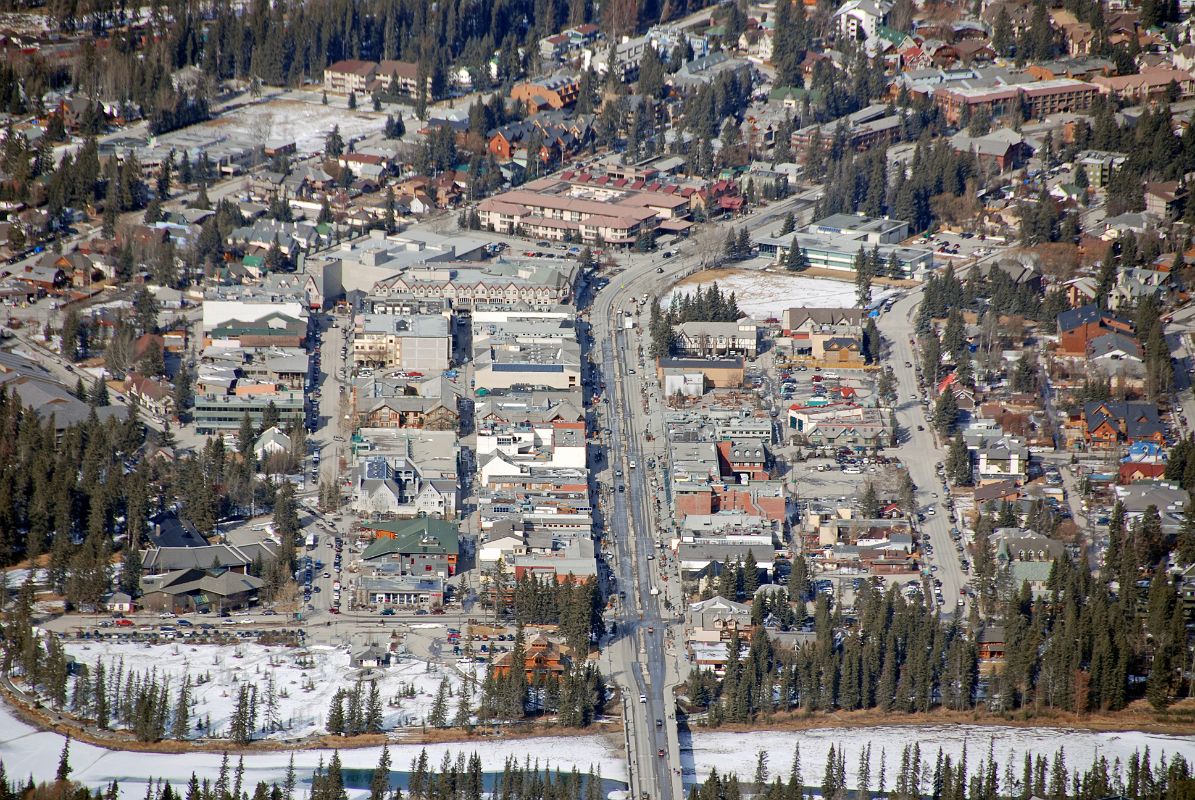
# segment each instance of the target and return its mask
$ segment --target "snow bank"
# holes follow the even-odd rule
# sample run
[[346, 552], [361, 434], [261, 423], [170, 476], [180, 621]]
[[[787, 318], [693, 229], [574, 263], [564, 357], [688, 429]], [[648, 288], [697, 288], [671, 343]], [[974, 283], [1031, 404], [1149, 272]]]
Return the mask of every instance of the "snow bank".
[[[106, 786], [111, 780], [119, 780], [122, 797], [132, 800], [143, 798], [147, 780], [162, 778], [177, 787], [185, 783], [193, 772], [201, 779], [216, 780], [222, 759], [219, 753], [162, 754], [107, 750], [75, 741], [71, 743], [70, 758], [73, 778], [93, 788]], [[524, 759], [528, 754], [563, 770], [599, 768], [604, 778], [627, 781], [626, 769], [619, 754], [611, 751], [601, 736], [517, 739], [426, 745], [430, 764], [439, 764], [444, 753], [477, 752], [485, 772], [500, 772], [508, 758]], [[8, 708], [0, 704], [0, 756], [11, 779], [53, 780], [64, 738], [55, 733], [37, 731], [15, 717]], [[258, 781], [282, 781], [292, 751], [247, 754], [244, 759], [246, 785], [251, 787]], [[301, 780], [308, 780], [321, 760], [326, 764], [333, 752], [323, 749], [293, 751], [295, 766]], [[372, 769], [379, 759], [380, 747], [341, 750], [340, 758], [345, 768]], [[393, 769], [403, 771], [425, 746], [414, 744], [390, 744]], [[367, 796], [368, 792], [352, 792], [354, 799]]]
[[692, 752], [682, 759], [688, 781], [705, 779], [715, 766], [721, 774], [734, 764], [744, 779], [753, 776], [756, 752], [766, 750], [771, 774], [787, 776], [792, 766], [794, 749], [799, 743], [803, 777], [805, 785], [820, 785], [830, 746], [846, 749], [847, 782], [853, 789], [861, 751], [870, 744], [872, 748], [872, 782], [876, 782], [883, 750], [890, 789], [892, 777], [898, 774], [903, 746], [918, 743], [923, 762], [933, 763], [939, 748], [957, 762], [965, 744], [970, 768], [974, 769], [991, 749], [1002, 770], [1010, 764], [1014, 775], [1020, 776], [1025, 752], [1050, 756], [1062, 748], [1069, 769], [1086, 769], [1099, 756], [1125, 764], [1134, 752], [1144, 753], [1147, 747], [1152, 761], [1179, 754], [1189, 762], [1195, 761], [1195, 738], [1132, 732], [1097, 732], [1057, 728], [1023, 728], [992, 726], [957, 725], [953, 726], [901, 726], [841, 729], [832, 728], [787, 732], [766, 731], [743, 733], [696, 732], [692, 737]]

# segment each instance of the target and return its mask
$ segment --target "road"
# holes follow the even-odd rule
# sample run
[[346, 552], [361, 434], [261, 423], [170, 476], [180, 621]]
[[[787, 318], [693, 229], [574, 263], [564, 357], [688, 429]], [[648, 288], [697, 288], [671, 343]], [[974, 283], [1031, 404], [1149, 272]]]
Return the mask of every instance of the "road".
[[[648, 321], [647, 301], [654, 301], [680, 278], [715, 263], [711, 247], [719, 248], [728, 227], [755, 230], [776, 225], [790, 210], [803, 211], [814, 203], [820, 190], [808, 190], [726, 225], [709, 224], [701, 237], [672, 248], [676, 256], [665, 260], [660, 253], [622, 255], [618, 263], [623, 268], [595, 298], [589, 312], [596, 349], [592, 356], [607, 387], [602, 405], [609, 446], [604, 472], [610, 487], [607, 523], [612, 570], [626, 599], [614, 619], [619, 633], [604, 652], [611, 676], [624, 692], [630, 749], [628, 760], [634, 797], [678, 798], [683, 796], [682, 768], [672, 689], [681, 678], [671, 630], [682, 625], [680, 583], [675, 561], [658, 549], [671, 533], [666, 504], [667, 451], [659, 405], [660, 395], [646, 355], [648, 341], [642, 326]], [[625, 311], [631, 311], [636, 327], [624, 328]]]

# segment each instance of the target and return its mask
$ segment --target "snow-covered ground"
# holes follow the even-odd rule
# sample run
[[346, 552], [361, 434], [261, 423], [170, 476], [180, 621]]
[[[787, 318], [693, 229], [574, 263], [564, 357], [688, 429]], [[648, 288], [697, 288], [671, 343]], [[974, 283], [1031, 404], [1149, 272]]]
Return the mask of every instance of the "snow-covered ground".
[[[362, 673], [350, 667], [350, 653], [344, 648], [313, 646], [302, 648], [271, 647], [254, 644], [227, 646], [182, 643], [149, 646], [135, 643], [67, 642], [65, 650], [92, 669], [101, 658], [109, 680], [120, 663], [125, 673], [156, 670], [159, 682], [168, 678], [172, 699], [186, 674], [190, 676], [192, 701], [191, 720], [209, 720], [213, 736], [226, 736], [241, 684], [256, 685], [260, 711], [271, 675], [277, 699], [277, 717], [284, 729], [271, 737], [289, 739], [323, 733], [331, 700], [338, 689], [352, 690]], [[447, 676], [452, 696], [448, 701], [449, 720], [454, 715], [462, 680], [455, 671], [406, 656], [399, 665], [368, 671], [369, 676], [377, 678], [383, 709], [384, 729], [420, 726], [427, 719], [442, 679]]]
[[[164, 779], [178, 787], [185, 783], [193, 772], [201, 779], [216, 780], [222, 759], [219, 753], [163, 754], [107, 750], [75, 741], [70, 746], [71, 777], [95, 789], [118, 779], [123, 799], [136, 800], [144, 796], [147, 780]], [[541, 767], [584, 770], [599, 769], [604, 778], [626, 781], [626, 769], [619, 753], [612, 751], [602, 736], [587, 736], [544, 739], [512, 739], [426, 745], [430, 764], [439, 764], [444, 753], [478, 753], [484, 772], [500, 772], [507, 758], [539, 758]], [[8, 708], [0, 704], [0, 756], [11, 779], [53, 780], [64, 738], [55, 733], [37, 731], [15, 717]], [[245, 785], [252, 786], [258, 781], [282, 781], [292, 751], [283, 750], [245, 755]], [[333, 753], [329, 749], [293, 751], [295, 766], [301, 780], [307, 780], [321, 760], [326, 764]], [[372, 769], [379, 759], [380, 747], [341, 750], [340, 757], [344, 768]], [[404, 770], [425, 746], [414, 744], [390, 744], [391, 760], [395, 770]], [[354, 800], [368, 795], [364, 790], [350, 793]]]
[[[757, 319], [779, 318], [785, 309], [797, 307], [856, 307], [855, 285], [849, 281], [812, 277], [779, 272], [766, 272], [755, 270], [737, 270], [727, 274], [721, 274], [712, 281], [708, 274], [699, 284], [695, 278], [679, 285], [661, 299], [662, 307], [667, 308], [674, 294], [692, 293], [698, 285], [707, 285], [716, 282], [724, 295], [734, 291], [739, 309]], [[871, 294], [874, 302], [890, 294], [891, 290], [875, 288]]]
[[239, 107], [197, 127], [221, 132], [238, 138], [262, 142], [275, 139], [294, 141], [299, 156], [322, 151], [325, 137], [334, 125], [339, 125], [342, 138], [346, 141], [353, 138], [382, 131], [387, 113], [376, 113], [366, 108], [370, 103], [369, 97], [357, 98], [364, 106], [356, 110], [348, 110], [342, 97], [331, 98], [328, 106], [320, 104], [319, 94], [312, 93], [309, 100], [278, 98]]
[[991, 749], [1004, 779], [1004, 766], [1012, 766], [1013, 775], [1020, 776], [1025, 752], [1050, 757], [1062, 748], [1067, 768], [1085, 770], [1099, 755], [1125, 765], [1132, 754], [1148, 751], [1151, 761], [1180, 754], [1190, 763], [1195, 761], [1195, 737], [1168, 736], [1137, 732], [1095, 732], [1070, 729], [958, 725], [950, 726], [904, 726], [776, 732], [723, 733], [699, 731], [692, 736], [692, 759], [685, 757], [686, 781], [703, 780], [714, 767], [721, 773], [737, 769], [743, 779], [753, 776], [756, 753], [765, 749], [771, 774], [789, 775], [795, 748], [799, 744], [803, 778], [806, 785], [820, 785], [830, 746], [846, 749], [847, 782], [853, 789], [861, 751], [870, 744], [872, 748], [872, 781], [877, 781], [882, 750], [890, 783], [899, 770], [902, 748], [918, 743], [923, 763], [933, 763], [939, 748], [957, 762], [965, 743], [969, 768], [974, 770]]

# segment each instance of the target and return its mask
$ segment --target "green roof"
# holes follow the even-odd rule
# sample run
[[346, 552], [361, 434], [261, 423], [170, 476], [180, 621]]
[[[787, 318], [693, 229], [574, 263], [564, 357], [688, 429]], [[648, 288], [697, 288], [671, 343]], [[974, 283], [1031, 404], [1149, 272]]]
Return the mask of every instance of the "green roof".
[[243, 259], [243, 264], [248, 267], [260, 267], [264, 265], [264, 260], [262, 256], [258, 255], [246, 255]]
[[456, 523], [428, 518], [418, 518], [405, 520], [368, 522], [363, 525], [365, 529], [392, 533], [394, 538], [381, 536], [368, 546], [362, 554], [362, 559], [367, 560], [397, 554], [433, 554], [456, 555], [459, 550], [459, 528]]

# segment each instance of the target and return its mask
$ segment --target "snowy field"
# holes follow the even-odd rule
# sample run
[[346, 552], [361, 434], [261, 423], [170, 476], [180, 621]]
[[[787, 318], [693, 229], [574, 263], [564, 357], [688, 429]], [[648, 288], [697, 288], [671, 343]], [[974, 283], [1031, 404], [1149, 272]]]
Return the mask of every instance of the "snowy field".
[[[73, 779], [98, 789], [118, 779], [123, 799], [138, 800], [144, 796], [147, 780], [161, 778], [180, 788], [193, 772], [201, 779], [216, 780], [222, 759], [220, 753], [166, 754], [112, 751], [72, 741], [70, 752]], [[501, 772], [507, 758], [541, 758], [540, 767], [559, 767], [563, 770], [599, 768], [604, 778], [626, 781], [626, 770], [619, 754], [611, 750], [601, 736], [502, 740], [426, 745], [430, 764], [439, 764], [444, 753], [478, 753], [484, 772]], [[0, 756], [11, 779], [53, 780], [64, 738], [55, 733], [37, 731], [16, 718], [7, 707], [0, 705]], [[292, 751], [283, 750], [245, 755], [245, 783], [251, 787], [259, 781], [282, 781]], [[293, 750], [295, 768], [302, 780], [308, 780], [321, 760], [326, 764], [333, 753], [329, 750]], [[372, 769], [379, 759], [380, 747], [341, 750], [340, 755], [343, 766], [350, 769]], [[425, 746], [391, 743], [390, 750], [394, 770], [404, 770]], [[349, 792], [353, 800], [368, 796], [368, 791]]]
[[723, 733], [699, 731], [693, 735], [691, 758], [685, 757], [686, 781], [703, 780], [714, 767], [721, 773], [736, 766], [742, 778], [751, 778], [757, 751], [767, 750], [770, 774], [787, 776], [792, 765], [794, 749], [799, 743], [803, 777], [806, 785], [820, 785], [830, 746], [846, 749], [847, 782], [853, 789], [861, 751], [870, 743], [872, 750], [872, 775], [875, 782], [883, 750], [889, 783], [899, 772], [901, 752], [906, 745], [919, 744], [922, 762], [932, 765], [939, 748], [957, 763], [965, 743], [969, 768], [974, 770], [991, 749], [1003, 777], [1007, 765], [1019, 779], [1025, 752], [1050, 757], [1062, 748], [1067, 768], [1085, 770], [1099, 755], [1125, 765], [1134, 752], [1144, 753], [1147, 748], [1152, 762], [1178, 754], [1190, 762], [1195, 761], [1195, 737], [1168, 736], [1136, 732], [1096, 732], [1068, 729], [957, 725], [934, 727], [883, 727], [777, 732]]
[[[227, 735], [240, 684], [256, 685], [260, 709], [272, 675], [277, 705], [277, 717], [284, 730], [262, 737], [290, 739], [323, 733], [331, 700], [338, 689], [352, 690], [362, 672], [350, 667], [350, 654], [346, 649], [320, 645], [302, 648], [270, 647], [253, 644], [223, 646], [179, 643], [163, 645], [131, 643], [93, 643], [66, 641], [65, 650], [92, 669], [101, 658], [109, 679], [121, 665], [125, 673], [156, 670], [159, 682], [168, 678], [172, 698], [186, 675], [190, 675], [192, 700], [191, 720], [210, 720], [212, 736]], [[427, 719], [442, 679], [447, 676], [453, 697], [448, 700], [448, 719], [454, 715], [462, 680], [456, 672], [406, 656], [399, 665], [367, 671], [377, 677], [383, 708], [383, 725], [385, 729], [419, 726]]]
[[[294, 140], [299, 156], [323, 151], [324, 138], [334, 125], [339, 125], [341, 134], [345, 140], [381, 131], [386, 119], [386, 112], [376, 113], [366, 109], [348, 110], [343, 98], [331, 98], [328, 106], [321, 105], [319, 95], [312, 93], [310, 101], [276, 98], [235, 109], [197, 127], [259, 142], [275, 139]], [[367, 107], [370, 101], [367, 96], [362, 102]], [[398, 113], [397, 108], [393, 108], [390, 113]]]
[[[785, 309], [797, 307], [856, 307], [854, 282], [781, 273], [765, 272], [754, 270], [729, 271], [706, 272], [698, 282], [697, 275], [677, 286], [660, 301], [666, 309], [673, 295], [693, 292], [698, 285], [708, 285], [716, 282], [724, 295], [734, 291], [740, 310], [757, 319], [779, 318]], [[872, 292], [873, 301], [878, 301], [893, 292], [876, 288]]]

